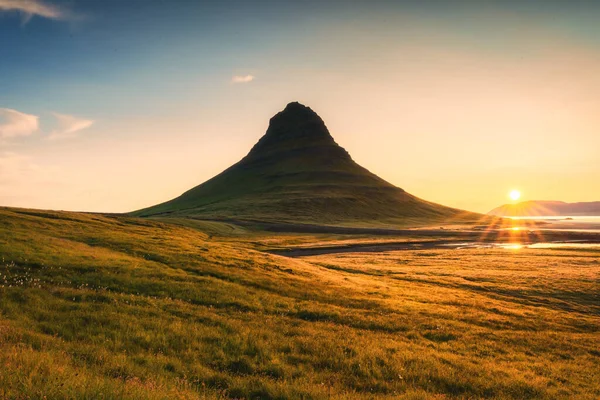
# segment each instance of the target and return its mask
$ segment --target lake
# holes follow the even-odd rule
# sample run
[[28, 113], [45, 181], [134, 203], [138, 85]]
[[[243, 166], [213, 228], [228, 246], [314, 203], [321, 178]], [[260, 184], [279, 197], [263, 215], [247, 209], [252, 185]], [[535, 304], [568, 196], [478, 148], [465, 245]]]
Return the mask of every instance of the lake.
[[511, 219], [516, 220], [544, 222], [544, 226], [536, 227], [527, 226], [525, 223], [522, 229], [537, 230], [563, 230], [577, 232], [595, 232], [600, 233], [600, 216], [538, 216], [534, 217], [510, 217]]

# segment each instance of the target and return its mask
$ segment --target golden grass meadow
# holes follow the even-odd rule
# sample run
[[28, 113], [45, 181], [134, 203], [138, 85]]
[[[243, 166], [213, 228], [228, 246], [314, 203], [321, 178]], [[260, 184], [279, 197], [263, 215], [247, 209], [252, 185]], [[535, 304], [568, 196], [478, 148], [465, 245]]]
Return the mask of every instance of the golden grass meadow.
[[1, 208], [0, 217], [0, 398], [15, 399], [214, 399], [225, 398], [272, 399], [473, 399], [597, 399], [600, 395], [600, 304], [599, 300], [600, 262], [598, 250], [454, 249], [335, 254], [296, 258], [272, 255], [256, 249], [353, 240], [345, 235], [273, 234], [239, 230], [232, 234], [228, 225], [212, 222], [192, 228], [122, 216]]

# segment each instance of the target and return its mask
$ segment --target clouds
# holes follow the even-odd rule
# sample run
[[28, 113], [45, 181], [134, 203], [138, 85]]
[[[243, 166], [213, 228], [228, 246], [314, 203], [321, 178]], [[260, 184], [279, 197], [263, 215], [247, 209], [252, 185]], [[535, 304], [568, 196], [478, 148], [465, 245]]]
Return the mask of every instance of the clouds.
[[61, 20], [67, 19], [70, 15], [65, 10], [43, 0], [0, 0], [0, 12], [21, 12], [24, 16], [24, 22], [29, 21], [34, 16], [38, 16], [50, 19]]
[[27, 114], [16, 110], [5, 108], [0, 108], [0, 139], [4, 139], [22, 136], [28, 136], [35, 132], [39, 129], [39, 117], [34, 115]]
[[51, 132], [47, 139], [52, 140], [65, 139], [72, 138], [77, 136], [79, 131], [86, 129], [93, 125], [95, 121], [76, 117], [71, 115], [62, 114], [56, 113], [52, 113], [56, 119], [58, 124], [57, 130]]
[[252, 75], [248, 74], [243, 76], [237, 75], [233, 76], [231, 80], [231, 83], [237, 84], [240, 83], [248, 83], [254, 80], [256, 78]]
[[[18, 137], [29, 136], [40, 130], [40, 117], [35, 115], [29, 114], [12, 109], [6, 108], [0, 108], [0, 138], [5, 140], [14, 139]], [[54, 118], [54, 129], [45, 137], [50, 140], [66, 139], [76, 137], [80, 131], [88, 128], [93, 125], [95, 121], [78, 117], [71, 115], [56, 113], [50, 113]]]

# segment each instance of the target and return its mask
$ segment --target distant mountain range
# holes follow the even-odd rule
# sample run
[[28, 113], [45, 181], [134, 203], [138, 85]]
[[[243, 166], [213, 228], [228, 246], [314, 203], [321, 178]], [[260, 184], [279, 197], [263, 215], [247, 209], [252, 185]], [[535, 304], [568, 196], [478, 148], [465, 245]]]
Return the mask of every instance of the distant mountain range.
[[590, 202], [582, 202], [570, 203], [559, 201], [527, 201], [514, 204], [506, 204], [489, 211], [487, 215], [500, 216], [582, 216], [600, 216], [600, 201]]
[[215, 177], [191, 189], [175, 199], [132, 213], [136, 216], [147, 217], [179, 217], [210, 219], [225, 219], [241, 221], [258, 221], [349, 226], [390, 226], [448, 221], [463, 222], [478, 221], [483, 215], [455, 209], [420, 199], [387, 182], [356, 163], [345, 150], [334, 141], [323, 121], [312, 109], [293, 101], [271, 119], [267, 132], [243, 159]]

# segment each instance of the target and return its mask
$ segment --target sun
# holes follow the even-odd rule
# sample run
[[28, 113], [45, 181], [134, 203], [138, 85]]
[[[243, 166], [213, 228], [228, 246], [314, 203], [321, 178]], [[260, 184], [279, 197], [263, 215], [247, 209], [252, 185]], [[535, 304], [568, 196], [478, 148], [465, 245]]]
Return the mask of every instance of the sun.
[[521, 192], [517, 190], [513, 190], [509, 192], [509, 197], [514, 201], [518, 200], [521, 196]]

